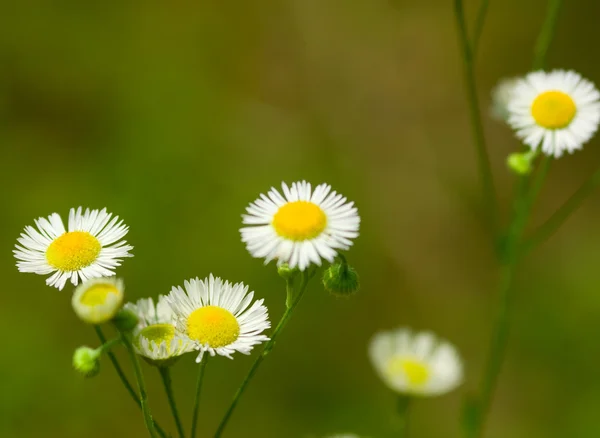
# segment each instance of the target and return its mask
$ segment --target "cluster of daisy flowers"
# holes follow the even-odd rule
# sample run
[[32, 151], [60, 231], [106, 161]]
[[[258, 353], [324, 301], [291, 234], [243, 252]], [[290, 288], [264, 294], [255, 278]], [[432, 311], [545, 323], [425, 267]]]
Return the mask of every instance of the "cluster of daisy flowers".
[[600, 93], [592, 83], [574, 71], [554, 70], [549, 72], [541, 71], [530, 72], [526, 76], [501, 80], [492, 93], [493, 106], [492, 113], [495, 117], [505, 121], [514, 129], [517, 137], [534, 153], [540, 152], [559, 159], [565, 152], [571, 153], [581, 149], [594, 135], [600, 122]]
[[[271, 327], [267, 308], [244, 283], [233, 283], [211, 275], [203, 279], [193, 278], [173, 287], [169, 293], [124, 304], [124, 281], [114, 275], [124, 258], [131, 257], [133, 247], [124, 240], [129, 227], [105, 210], [79, 209], [70, 209], [67, 227], [58, 213], [35, 220], [35, 226], [27, 226], [19, 238], [14, 253], [19, 271], [47, 276], [46, 284], [61, 290], [70, 282], [75, 288], [71, 298], [73, 310], [82, 321], [95, 325], [112, 322], [138, 354], [150, 364], [162, 369], [172, 366], [183, 354], [195, 352], [196, 362], [201, 362], [206, 354], [233, 358], [234, 353], [250, 354], [254, 347], [271, 339], [264, 333]], [[358, 290], [358, 275], [339, 251], [348, 250], [359, 233], [360, 218], [355, 205], [325, 183], [312, 188], [309, 183], [303, 181], [287, 185], [282, 182], [281, 191], [272, 188], [249, 205], [242, 217], [241, 239], [253, 257], [264, 259], [265, 264], [276, 261], [278, 273], [287, 280], [301, 272], [308, 280], [325, 260], [331, 264], [324, 272], [322, 282], [326, 290], [338, 296], [349, 296]], [[453, 346], [428, 333], [414, 334], [407, 329], [376, 334], [369, 351], [375, 369], [387, 385], [396, 392], [409, 395], [437, 395], [453, 389], [462, 380], [462, 366]], [[88, 378], [98, 373], [100, 355], [117, 343], [118, 339], [94, 349], [82, 347], [74, 354], [74, 366]]]

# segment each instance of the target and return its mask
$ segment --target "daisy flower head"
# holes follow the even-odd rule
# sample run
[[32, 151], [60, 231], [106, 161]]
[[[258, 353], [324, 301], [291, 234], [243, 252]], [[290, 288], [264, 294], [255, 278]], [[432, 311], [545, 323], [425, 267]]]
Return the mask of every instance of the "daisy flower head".
[[422, 396], [430, 396], [441, 395], [454, 389], [462, 382], [463, 370], [460, 358], [455, 348], [449, 343], [439, 339], [430, 332], [413, 333], [410, 329], [401, 328], [396, 330], [378, 333], [372, 338], [369, 348], [369, 355], [374, 368], [386, 385], [396, 392], [407, 395]]
[[276, 188], [271, 188], [267, 195], [261, 194], [259, 198], [248, 206], [242, 222], [247, 226], [241, 229], [242, 240], [253, 257], [265, 259], [265, 264], [276, 258], [279, 264], [288, 263], [290, 268], [297, 268], [303, 271], [312, 263], [321, 266], [321, 258], [332, 262], [337, 254], [337, 250], [347, 250], [352, 244], [352, 240], [359, 235], [360, 218], [353, 202], [348, 202], [345, 197], [331, 190], [331, 186], [327, 184], [318, 185], [313, 191], [309, 182], [294, 182], [290, 187], [282, 183], [283, 196]]
[[541, 149], [545, 154], [558, 158], [566, 151], [570, 153], [582, 148], [583, 144], [590, 140], [596, 131], [600, 120], [600, 94], [594, 85], [574, 71], [555, 70], [550, 72], [538, 71], [530, 73], [518, 81], [514, 88], [508, 107], [509, 115], [508, 122], [516, 132], [517, 137], [534, 150]]
[[75, 312], [84, 322], [92, 324], [100, 324], [111, 320], [122, 306], [124, 294], [124, 285], [122, 280], [114, 277], [105, 277], [103, 278], [95, 278], [87, 280], [80, 284], [75, 290], [72, 296], [72, 305]]
[[184, 287], [173, 287], [171, 293], [167, 296], [167, 300], [175, 315], [175, 327], [191, 340], [194, 349], [200, 351], [196, 361], [200, 362], [206, 351], [212, 356], [216, 354], [232, 359], [231, 355], [236, 351], [245, 354], [249, 354], [255, 345], [270, 339], [261, 333], [270, 327], [267, 308], [263, 304], [262, 299], [253, 302], [254, 292], [248, 293], [248, 287], [241, 283], [232, 284], [212, 275], [203, 280], [197, 278], [184, 282]]
[[177, 330], [174, 324], [174, 316], [165, 296], [159, 296], [157, 303], [151, 298], [143, 298], [134, 303], [127, 303], [124, 307], [135, 314], [138, 318], [138, 325], [134, 331], [134, 347], [137, 353], [151, 364], [161, 367], [172, 365], [180, 356], [193, 350], [193, 345], [184, 333]]
[[67, 230], [60, 216], [55, 212], [47, 218], [40, 218], [34, 221], [37, 228], [28, 225], [19, 238], [14, 253], [17, 260], [17, 266], [20, 272], [28, 272], [44, 275], [53, 274], [46, 279], [46, 284], [62, 290], [68, 280], [74, 285], [91, 278], [114, 276], [114, 268], [120, 265], [122, 258], [132, 256], [129, 251], [134, 248], [121, 239], [127, 234], [128, 228], [118, 217], [106, 212], [106, 208], [99, 211], [79, 208], [70, 210]]

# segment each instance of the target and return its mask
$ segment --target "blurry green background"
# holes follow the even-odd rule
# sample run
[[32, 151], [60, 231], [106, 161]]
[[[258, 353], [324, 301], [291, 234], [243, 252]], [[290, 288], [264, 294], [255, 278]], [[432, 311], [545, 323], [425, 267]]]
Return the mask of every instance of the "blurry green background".
[[[127, 221], [135, 254], [117, 273], [126, 279], [128, 300], [163, 294], [186, 279], [211, 273], [233, 281], [244, 281], [265, 300], [274, 321], [282, 314], [284, 294], [273, 267], [249, 256], [240, 240], [241, 212], [260, 193], [285, 181], [327, 182], [357, 204], [362, 218], [361, 235], [348, 255], [363, 279], [360, 295], [346, 301], [328, 296], [316, 281], [241, 402], [226, 433], [227, 437], [305, 437], [348, 431], [376, 438], [389, 436], [394, 424], [394, 397], [373, 374], [365, 352], [373, 332], [402, 325], [433, 330], [456, 344], [466, 360], [467, 383], [451, 395], [415, 402], [412, 423], [413, 438], [459, 437], [458, 417], [462, 397], [476, 386], [487, 347], [495, 300], [496, 269], [482, 218], [480, 192], [467, 116], [451, 1], [353, 0], [102, 2], [19, 0], [0, 4], [0, 205], [0, 272], [4, 283], [0, 297], [0, 437], [145, 437], [141, 415], [121, 386], [107, 359], [98, 378], [85, 381], [71, 369], [72, 351], [81, 344], [98, 345], [92, 329], [80, 323], [70, 309], [71, 286], [61, 292], [46, 287], [42, 276], [18, 274], [11, 251], [22, 228], [55, 211], [66, 217], [70, 206], [106, 207]], [[488, 438], [600, 437], [600, 347], [599, 336], [600, 193], [593, 195], [555, 236], [525, 260], [519, 272], [510, 346], [489, 425]], [[534, 40], [543, 18], [545, 1], [492, 0], [477, 69], [482, 106], [489, 107], [489, 91], [499, 78], [528, 72]], [[564, 6], [547, 66], [575, 69], [600, 84], [596, 41], [600, 4], [595, 0], [571, 0]], [[233, 361], [222, 358], [209, 363], [202, 402], [201, 437], [210, 437], [253, 357], [237, 355]], [[556, 162], [536, 210], [535, 224], [551, 214], [599, 164], [599, 137], [580, 152]], [[504, 167], [505, 156], [518, 147], [509, 129], [485, 116], [485, 127], [504, 213], [508, 208], [514, 179]], [[175, 388], [187, 425], [189, 420], [197, 367], [190, 355], [175, 367]], [[174, 431], [156, 371], [144, 365], [150, 390], [150, 402], [158, 421]], [[467, 2], [470, 24], [478, 2]]]

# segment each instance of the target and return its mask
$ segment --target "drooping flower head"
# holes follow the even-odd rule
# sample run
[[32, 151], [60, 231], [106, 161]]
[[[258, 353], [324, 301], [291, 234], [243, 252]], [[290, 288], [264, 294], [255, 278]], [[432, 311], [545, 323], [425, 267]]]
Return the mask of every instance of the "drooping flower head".
[[115, 277], [106, 277], [102, 278], [95, 278], [87, 280], [80, 284], [75, 290], [72, 296], [72, 305], [75, 312], [82, 321], [91, 324], [99, 324], [110, 321], [116, 314], [122, 306], [124, 295], [124, 285], [122, 280]]
[[138, 325], [134, 331], [134, 345], [136, 352], [142, 356], [150, 363], [157, 366], [169, 366], [180, 356], [193, 350], [193, 346], [187, 336], [175, 327], [173, 312], [165, 296], [159, 296], [156, 306], [152, 298], [142, 298], [135, 303], [128, 303], [123, 307], [138, 316]]
[[304, 181], [293, 183], [290, 188], [282, 182], [283, 197], [276, 189], [272, 188], [267, 195], [263, 194], [246, 209], [247, 214], [243, 215], [243, 224], [250, 225], [240, 230], [242, 238], [252, 256], [265, 259], [265, 264], [276, 258], [278, 264], [288, 263], [290, 268], [297, 268], [304, 270], [312, 263], [320, 265], [323, 258], [332, 263], [338, 251], [348, 249], [352, 244], [352, 240], [358, 236], [360, 218], [354, 204], [341, 195], [331, 190], [331, 186], [324, 184], [319, 185], [312, 192], [310, 183]]
[[176, 286], [166, 298], [174, 313], [176, 328], [188, 337], [199, 354], [196, 361], [200, 362], [206, 351], [212, 356], [216, 354], [232, 359], [231, 355], [236, 351], [248, 355], [254, 346], [270, 339], [261, 333], [270, 327], [267, 309], [263, 304], [262, 299], [253, 302], [254, 292], [248, 293], [248, 287], [241, 283], [232, 284], [211, 275], [202, 281], [197, 278], [184, 282], [184, 288]]
[[82, 214], [82, 208], [70, 210], [67, 231], [61, 218], [56, 212], [47, 217], [35, 220], [36, 228], [28, 225], [19, 238], [14, 253], [18, 261], [17, 266], [20, 272], [30, 272], [42, 275], [53, 274], [45, 280], [48, 285], [53, 286], [61, 290], [69, 280], [75, 285], [87, 279], [114, 275], [114, 268], [119, 266], [122, 258], [133, 256], [128, 252], [134, 248], [121, 239], [128, 233], [128, 228], [118, 217], [106, 212], [106, 209], [98, 210], [86, 210]]
[[522, 141], [533, 149], [541, 148], [544, 153], [558, 158], [566, 151], [570, 153], [582, 148], [583, 144], [590, 140], [596, 131], [600, 120], [600, 94], [593, 84], [573, 71], [554, 70], [550, 72], [538, 71], [530, 73], [518, 81], [513, 90], [508, 109], [510, 114], [508, 122]]
[[460, 358], [455, 348], [449, 343], [439, 339], [433, 334], [428, 332], [414, 333], [408, 329], [401, 328], [393, 331], [377, 333], [370, 342], [369, 353], [372, 364], [379, 375], [386, 385], [396, 392], [407, 395], [426, 396], [440, 395], [450, 391], [458, 386], [462, 381], [463, 372]]

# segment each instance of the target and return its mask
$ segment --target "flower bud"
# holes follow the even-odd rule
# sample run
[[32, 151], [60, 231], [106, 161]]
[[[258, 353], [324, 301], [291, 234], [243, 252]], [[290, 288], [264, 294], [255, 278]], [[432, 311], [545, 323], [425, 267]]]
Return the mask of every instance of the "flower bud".
[[359, 289], [359, 281], [357, 272], [344, 261], [332, 265], [324, 272], [322, 281], [325, 289], [332, 294], [339, 297], [345, 297], [355, 294]]
[[534, 156], [528, 152], [526, 153], [513, 153], [509, 155], [507, 160], [507, 164], [510, 169], [517, 174], [521, 175], [525, 175], [530, 173], [532, 169], [532, 161]]
[[77, 287], [72, 297], [72, 305], [75, 312], [80, 319], [87, 323], [94, 324], [100, 324], [108, 321], [112, 319], [121, 307], [123, 301], [124, 289], [122, 280], [111, 277], [105, 278], [96, 278], [88, 280]]
[[121, 308], [117, 313], [113, 319], [113, 322], [119, 331], [124, 332], [130, 332], [134, 330], [137, 326], [139, 322], [138, 316], [132, 311], [126, 308]]
[[295, 267], [296, 268], [290, 268], [288, 264], [287, 263], [283, 263], [277, 267], [277, 271], [279, 276], [286, 280], [286, 281], [292, 279], [296, 276], [299, 271], [299, 269]]
[[100, 370], [100, 363], [99, 361], [101, 353], [101, 349], [93, 349], [85, 346], [77, 348], [73, 356], [73, 367], [79, 372], [86, 377], [89, 378], [96, 376]]

